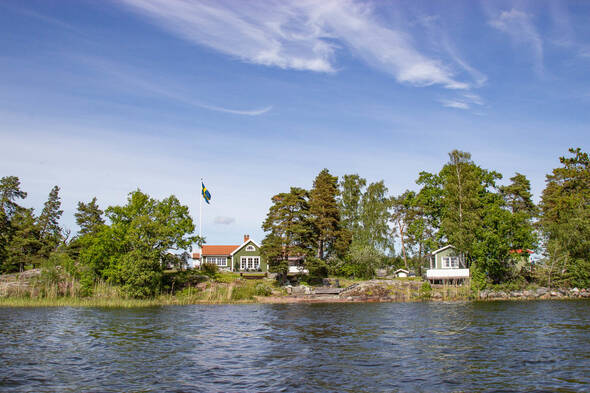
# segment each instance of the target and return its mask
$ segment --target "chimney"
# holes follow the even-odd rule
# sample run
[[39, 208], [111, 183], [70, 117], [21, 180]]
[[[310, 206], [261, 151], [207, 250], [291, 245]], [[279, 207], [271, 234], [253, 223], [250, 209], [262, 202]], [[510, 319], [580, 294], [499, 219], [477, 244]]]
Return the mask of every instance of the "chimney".
[[248, 241], [250, 238], [251, 237], [247, 234], [245, 234], [244, 237], [244, 243]]

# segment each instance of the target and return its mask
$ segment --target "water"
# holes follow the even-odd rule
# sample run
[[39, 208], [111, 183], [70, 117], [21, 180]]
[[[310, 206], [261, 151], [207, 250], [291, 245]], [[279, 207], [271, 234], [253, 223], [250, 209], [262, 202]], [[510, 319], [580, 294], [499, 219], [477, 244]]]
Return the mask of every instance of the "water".
[[60, 392], [97, 391], [104, 392], [137, 391], [145, 392], [318, 391], [358, 392], [399, 391], [449, 392], [462, 391], [536, 391], [559, 392], [590, 391], [590, 301], [535, 301], [529, 302], [343, 304], [248, 305], [159, 307], [135, 309], [63, 308], [0, 308], [0, 391]]

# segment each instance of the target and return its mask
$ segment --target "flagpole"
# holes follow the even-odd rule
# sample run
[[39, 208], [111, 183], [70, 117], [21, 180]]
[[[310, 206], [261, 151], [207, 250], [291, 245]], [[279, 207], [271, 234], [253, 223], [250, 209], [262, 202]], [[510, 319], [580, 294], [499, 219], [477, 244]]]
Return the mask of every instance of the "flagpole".
[[[203, 195], [200, 196], [200, 203], [199, 210], [200, 208], [199, 215], [199, 236], [202, 240], [202, 205]], [[201, 181], [203, 185], [203, 178], [201, 178]], [[201, 187], [201, 193], [202, 195], [202, 185]]]

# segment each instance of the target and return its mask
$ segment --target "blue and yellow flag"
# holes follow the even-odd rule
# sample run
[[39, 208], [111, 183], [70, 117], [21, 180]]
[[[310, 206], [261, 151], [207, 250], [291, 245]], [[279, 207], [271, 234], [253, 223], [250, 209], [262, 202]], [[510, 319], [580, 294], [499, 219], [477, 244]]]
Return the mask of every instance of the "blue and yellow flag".
[[202, 195], [205, 201], [209, 204], [211, 202], [209, 202], [211, 198], [211, 194], [210, 193], [205, 186], [203, 182], [202, 185]]

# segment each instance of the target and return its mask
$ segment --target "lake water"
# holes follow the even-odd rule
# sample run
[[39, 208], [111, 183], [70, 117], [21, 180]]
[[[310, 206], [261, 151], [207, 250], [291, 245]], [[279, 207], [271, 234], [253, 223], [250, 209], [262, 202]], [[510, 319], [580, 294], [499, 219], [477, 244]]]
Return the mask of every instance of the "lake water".
[[558, 392], [590, 391], [590, 301], [546, 301], [512, 302], [248, 305], [207, 306], [203, 305], [126, 309], [68, 308], [0, 308], [0, 390], [24, 392], [66, 391], [221, 392], [243, 391], [294, 392], [328, 391], [349, 392], [404, 391], [445, 392], [466, 391], [525, 392], [537, 391]]

